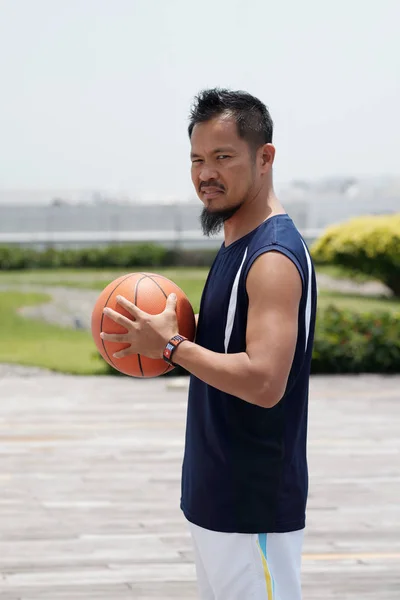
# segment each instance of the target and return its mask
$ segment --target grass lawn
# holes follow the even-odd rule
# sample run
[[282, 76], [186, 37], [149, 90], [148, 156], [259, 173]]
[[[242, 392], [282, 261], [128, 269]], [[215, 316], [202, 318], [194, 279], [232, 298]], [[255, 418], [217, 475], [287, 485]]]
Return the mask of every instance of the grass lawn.
[[0, 292], [0, 362], [12, 363], [30, 366], [36, 366], [63, 372], [75, 374], [100, 374], [105, 372], [105, 365], [96, 358], [96, 349], [92, 340], [90, 332], [80, 331], [59, 327], [42, 322], [23, 318], [18, 313], [18, 308], [25, 306], [47, 302], [50, 297], [44, 294], [31, 294], [16, 292]]
[[[108, 283], [119, 276], [129, 272], [129, 269], [114, 268], [116, 269], [44, 269], [17, 271], [4, 271], [0, 273], [0, 284], [17, 283], [47, 285], [64, 285], [70, 287], [101, 289]], [[174, 280], [198, 279], [204, 281], [208, 272], [208, 268], [170, 267], [166, 268], [158, 267], [150, 267], [141, 270], [149, 272], [156, 272]], [[317, 272], [336, 279], [351, 279], [357, 282], [372, 281], [369, 276], [351, 271], [339, 266], [329, 265], [317, 266]], [[132, 267], [132, 271], [139, 270]]]
[[[97, 352], [89, 331], [74, 330], [55, 326], [44, 322], [24, 318], [18, 314], [18, 307], [47, 302], [50, 298], [46, 294], [24, 293], [17, 291], [1, 291], [0, 296], [0, 362], [15, 363], [46, 368], [58, 371], [75, 374], [101, 374], [106, 372], [106, 364], [97, 357]], [[103, 271], [61, 270], [40, 270], [6, 273], [0, 273], [0, 285], [21, 285], [30, 283], [41, 287], [58, 285], [101, 290], [112, 280], [126, 272], [122, 270]], [[400, 314], [400, 299], [390, 299], [382, 297], [345, 294], [321, 289], [319, 296], [319, 310], [322, 311], [330, 305], [361, 312], [369, 312], [388, 311]], [[208, 269], [173, 268], [175, 269], [146, 269], [146, 271], [156, 271], [175, 281], [187, 294], [196, 313], [198, 312], [200, 299]]]
[[208, 272], [209, 268], [198, 268], [176, 267], [171, 268], [153, 267], [149, 267], [144, 269], [127, 268], [123, 269], [119, 268], [111, 269], [46, 269], [11, 271], [6, 271], [0, 272], [0, 285], [5, 284], [14, 284], [57, 285], [97, 289], [101, 289], [110, 282], [120, 276], [134, 271], [152, 272], [163, 275], [175, 281], [178, 279], [196, 279], [204, 281]]
[[344, 294], [339, 292], [323, 290], [320, 290], [318, 300], [318, 306], [319, 310], [325, 310], [329, 305], [333, 305], [341, 309], [345, 309], [357, 312], [373, 312], [386, 311], [400, 314], [400, 299], [396, 299], [383, 297], [367, 296], [356, 294]]
[[[43, 286], [52, 286], [57, 285], [85, 289], [92, 289], [100, 291], [114, 279], [126, 273], [127, 269], [99, 270], [58, 269], [54, 270], [38, 270], [15, 272], [4, 272], [0, 274], [0, 284], [31, 284]], [[322, 310], [331, 303], [341, 308], [345, 308], [362, 312], [385, 310], [396, 312], [400, 312], [400, 300], [374, 296], [365, 296], [357, 294], [344, 294], [334, 291], [321, 289], [319, 299], [319, 306]], [[169, 268], [153, 268], [142, 269], [148, 272], [156, 272], [165, 276], [176, 282], [187, 294], [196, 313], [198, 312], [201, 293], [208, 273], [208, 268], [187, 268], [183, 267]], [[349, 278], [349, 273], [337, 267], [319, 267], [317, 271], [334, 277], [343, 279], [346, 274]]]
[[[31, 284], [41, 286], [61, 286], [102, 291], [113, 280], [130, 271], [118, 269], [105, 271], [101, 270], [60, 270], [41, 270], [4, 272], [0, 274], [0, 285], [22, 285]], [[173, 280], [178, 286], [182, 288], [189, 298], [195, 311], [198, 313], [200, 298], [208, 272], [208, 268], [148, 268], [142, 270], [148, 272], [154, 272]]]
[[332, 265], [318, 265], [316, 267], [317, 273], [326, 275], [334, 279], [350, 279], [358, 283], [362, 283], [371, 281], [375, 280], [373, 278], [365, 274], [348, 269], [340, 266]]

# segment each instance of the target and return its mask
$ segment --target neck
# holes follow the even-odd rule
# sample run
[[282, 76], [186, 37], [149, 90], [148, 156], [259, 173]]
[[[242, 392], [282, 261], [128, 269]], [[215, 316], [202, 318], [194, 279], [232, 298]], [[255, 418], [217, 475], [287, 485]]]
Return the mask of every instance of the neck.
[[246, 201], [236, 213], [229, 220], [224, 223], [224, 236], [225, 246], [229, 245], [255, 229], [264, 221], [278, 214], [285, 214], [286, 212], [281, 204], [275, 195], [272, 187], [268, 192], [262, 195], [261, 194], [250, 200]]

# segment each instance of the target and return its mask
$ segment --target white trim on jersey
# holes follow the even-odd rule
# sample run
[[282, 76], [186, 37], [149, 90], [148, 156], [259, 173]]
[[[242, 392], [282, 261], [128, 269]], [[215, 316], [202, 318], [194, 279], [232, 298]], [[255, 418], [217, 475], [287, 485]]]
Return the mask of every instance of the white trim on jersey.
[[306, 257], [308, 270], [308, 277], [307, 296], [305, 312], [305, 351], [307, 349], [311, 319], [311, 308], [312, 300], [311, 302], [312, 282], [312, 269], [310, 256], [306, 245], [302, 239], [302, 241]]
[[228, 309], [226, 326], [225, 331], [225, 339], [224, 341], [225, 353], [227, 353], [233, 327], [234, 319], [236, 311], [238, 287], [239, 279], [243, 265], [247, 256], [248, 247], [246, 248], [241, 264], [237, 273], [232, 287]]

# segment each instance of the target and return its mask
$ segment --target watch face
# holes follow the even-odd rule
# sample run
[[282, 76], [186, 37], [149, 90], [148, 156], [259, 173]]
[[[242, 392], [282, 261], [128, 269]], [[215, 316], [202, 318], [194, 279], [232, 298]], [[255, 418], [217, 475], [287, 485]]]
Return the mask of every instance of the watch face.
[[172, 344], [168, 343], [165, 348], [164, 353], [164, 357], [167, 359], [169, 359], [171, 355], [172, 351], [174, 347]]

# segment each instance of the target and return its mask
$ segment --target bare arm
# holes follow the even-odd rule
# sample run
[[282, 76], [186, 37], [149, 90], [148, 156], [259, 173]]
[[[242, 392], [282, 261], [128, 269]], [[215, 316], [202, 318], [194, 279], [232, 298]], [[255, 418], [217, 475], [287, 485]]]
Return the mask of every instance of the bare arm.
[[269, 252], [260, 256], [253, 265], [247, 278], [247, 290], [249, 298], [249, 305], [246, 335], [246, 352], [231, 354], [216, 353], [188, 341], [179, 345], [174, 354], [174, 362], [180, 365], [200, 379], [220, 390], [262, 407], [271, 407], [278, 403], [285, 390], [296, 347], [298, 324], [298, 312], [302, 289], [301, 279], [296, 267], [287, 257], [277, 252]]

